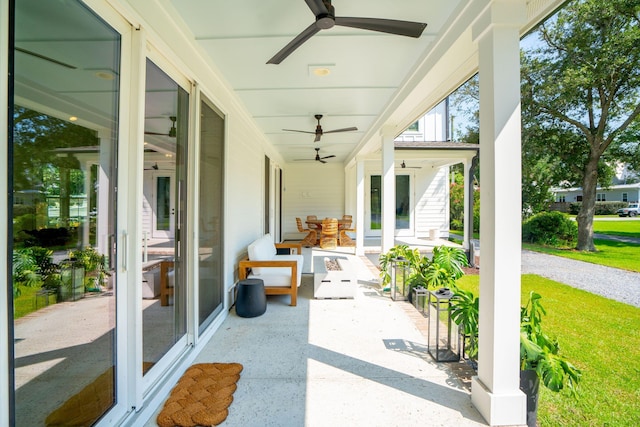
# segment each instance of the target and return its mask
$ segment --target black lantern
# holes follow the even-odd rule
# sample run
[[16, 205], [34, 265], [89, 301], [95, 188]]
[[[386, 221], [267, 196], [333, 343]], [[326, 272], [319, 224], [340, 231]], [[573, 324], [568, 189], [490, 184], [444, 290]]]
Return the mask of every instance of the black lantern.
[[408, 260], [402, 257], [401, 257], [391, 259], [391, 280], [390, 295], [392, 300], [399, 301], [407, 300], [409, 295], [410, 288], [407, 282], [410, 274], [410, 266]]
[[421, 286], [413, 288], [413, 302], [416, 309], [425, 316], [428, 315], [427, 307], [428, 297], [428, 290]]
[[447, 288], [443, 288], [435, 291], [429, 291], [428, 302], [428, 350], [431, 356], [438, 362], [450, 362], [459, 361], [460, 357], [459, 344], [459, 335], [457, 329], [457, 325], [451, 320], [451, 307], [450, 300], [454, 294]]
[[60, 300], [65, 301], [70, 299], [74, 301], [84, 297], [84, 281], [85, 271], [84, 267], [80, 266], [75, 261], [65, 260], [60, 263], [61, 268], [60, 272], [60, 276], [62, 284], [59, 289], [60, 295]]

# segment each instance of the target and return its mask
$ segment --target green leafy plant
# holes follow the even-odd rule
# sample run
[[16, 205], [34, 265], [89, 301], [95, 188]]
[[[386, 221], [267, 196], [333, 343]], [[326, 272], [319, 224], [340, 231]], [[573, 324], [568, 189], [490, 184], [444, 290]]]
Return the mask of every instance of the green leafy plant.
[[476, 361], [478, 353], [479, 306], [479, 298], [474, 295], [471, 291], [466, 290], [455, 287], [454, 294], [451, 299], [451, 309], [450, 316], [453, 321], [462, 328], [462, 333], [464, 336], [464, 351], [471, 360]]
[[19, 249], [14, 250], [12, 256], [12, 271], [13, 293], [14, 298], [20, 296], [21, 293], [20, 286], [26, 286], [33, 287], [40, 286], [42, 282], [41, 276], [38, 272], [38, 265], [35, 258], [32, 253], [30, 248]]
[[531, 291], [527, 302], [521, 309], [520, 348], [521, 370], [535, 370], [542, 383], [550, 390], [558, 392], [567, 386], [572, 395], [575, 395], [582, 375], [580, 370], [559, 354], [560, 348], [557, 339], [546, 334], [542, 329], [542, 319], [546, 312], [540, 302], [542, 298], [538, 293]]
[[379, 258], [380, 264], [380, 277], [382, 281], [381, 283], [383, 287], [387, 287], [391, 282], [391, 277], [390, 273], [391, 267], [391, 262], [396, 259], [406, 259], [413, 270], [420, 261], [420, 255], [418, 249], [411, 249], [406, 245], [396, 245], [390, 249], [387, 253], [380, 254]]
[[436, 288], [445, 287], [450, 288], [454, 286], [457, 279], [464, 274], [463, 267], [469, 266], [465, 252], [460, 247], [442, 246], [438, 246], [433, 248], [433, 255], [431, 259], [424, 257], [414, 266], [415, 270], [415, 274], [411, 276], [410, 281], [413, 286], [422, 286], [428, 288]]
[[[85, 286], [90, 289], [91, 289], [102, 284], [110, 274], [108, 270], [106, 255], [100, 253], [94, 248], [89, 246], [83, 249], [70, 252], [70, 257], [77, 266], [84, 268], [86, 280]], [[95, 282], [97, 279], [97, 283], [89, 283], [89, 281]]]

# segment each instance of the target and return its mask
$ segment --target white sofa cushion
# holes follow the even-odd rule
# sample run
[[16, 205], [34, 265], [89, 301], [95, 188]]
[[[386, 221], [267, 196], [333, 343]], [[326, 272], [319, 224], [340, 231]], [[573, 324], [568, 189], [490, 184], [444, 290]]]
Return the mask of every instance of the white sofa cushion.
[[[248, 256], [250, 261], [285, 260], [295, 260], [297, 263], [297, 286], [300, 286], [304, 259], [302, 254], [286, 254], [278, 255], [272, 236], [269, 233], [252, 242], [248, 247]], [[291, 283], [291, 268], [287, 267], [252, 267], [251, 274], [247, 277], [252, 278], [258, 278], [264, 281], [265, 286], [285, 287], [289, 287]]]
[[[272, 260], [276, 256], [277, 252], [273, 239], [269, 233], [252, 242], [248, 247], [248, 256], [250, 261], [261, 261]], [[267, 268], [255, 267], [257, 268], [252, 268], [252, 275], [260, 275], [264, 273]]]

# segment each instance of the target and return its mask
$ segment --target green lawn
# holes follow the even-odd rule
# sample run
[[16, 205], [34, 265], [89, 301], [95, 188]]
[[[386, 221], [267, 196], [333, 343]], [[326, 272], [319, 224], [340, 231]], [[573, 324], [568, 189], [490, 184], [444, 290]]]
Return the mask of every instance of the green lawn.
[[593, 239], [597, 252], [578, 251], [571, 249], [558, 249], [545, 246], [523, 243], [521, 248], [587, 262], [633, 271], [640, 272], [640, 245], [619, 242], [601, 239]]
[[[558, 338], [561, 348], [561, 353], [582, 370], [583, 374], [580, 386], [580, 395], [577, 402], [566, 393], [554, 393], [543, 388], [539, 401], [538, 422], [541, 427], [550, 426], [640, 426], [640, 361], [639, 352], [640, 346], [640, 308], [620, 303], [534, 275], [522, 275], [522, 300], [526, 299], [530, 290], [534, 290], [542, 295], [542, 302], [547, 314], [543, 320], [543, 327]], [[459, 279], [459, 287], [478, 292], [479, 276], [469, 275]]]
[[640, 221], [636, 220], [623, 219], [604, 221], [594, 218], [594, 232], [598, 233], [621, 236], [640, 238]]
[[[42, 289], [39, 287], [30, 287], [24, 286], [20, 288], [21, 292], [20, 296], [14, 298], [14, 319], [17, 319], [30, 313], [36, 311], [36, 293]], [[49, 297], [49, 303], [53, 304], [56, 302], [54, 294]], [[43, 304], [44, 304], [45, 300], [39, 300], [39, 304]], [[38, 309], [43, 307], [40, 305]]]

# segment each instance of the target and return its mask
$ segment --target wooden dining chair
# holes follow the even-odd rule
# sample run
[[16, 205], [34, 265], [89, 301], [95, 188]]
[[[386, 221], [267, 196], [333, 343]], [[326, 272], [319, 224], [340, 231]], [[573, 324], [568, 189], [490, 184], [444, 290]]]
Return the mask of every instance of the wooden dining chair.
[[302, 233], [308, 233], [301, 242], [301, 245], [307, 247], [312, 247], [316, 245], [317, 241], [317, 231], [313, 229], [305, 228], [303, 227], [301, 218], [297, 217], [296, 220], [298, 231]]
[[340, 228], [338, 239], [339, 246], [352, 247], [356, 246], [355, 243], [347, 233], [350, 232], [355, 234], [356, 230], [352, 225], [352, 215], [343, 215], [343, 224]]
[[334, 249], [337, 247], [338, 239], [338, 220], [335, 218], [325, 218], [322, 222], [322, 227], [320, 239], [320, 247], [323, 249]]

